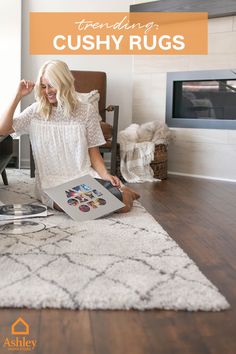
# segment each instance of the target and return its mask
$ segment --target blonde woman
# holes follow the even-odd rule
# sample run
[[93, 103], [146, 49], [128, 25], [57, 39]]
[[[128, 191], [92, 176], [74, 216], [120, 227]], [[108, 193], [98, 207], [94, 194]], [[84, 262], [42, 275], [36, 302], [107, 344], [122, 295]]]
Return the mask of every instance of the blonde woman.
[[[35, 174], [36, 188], [36, 196], [46, 205], [52, 208], [60, 209], [47, 195], [43, 190], [60, 184], [81, 176], [88, 174], [96, 178], [102, 178], [121, 190], [122, 194], [122, 199], [126, 206], [119, 211], [126, 212], [130, 210], [133, 204], [133, 200], [139, 198], [138, 194], [121, 184], [119, 178], [108, 173], [98, 147], [106, 142], [105, 141], [100, 126], [98, 115], [91, 104], [80, 103], [74, 87], [74, 79], [66, 63], [58, 60], [53, 60], [45, 63], [40, 70], [38, 76], [36, 83], [24, 79], [20, 83], [13, 101], [8, 109], [1, 119], [0, 124], [0, 135], [6, 135], [15, 132], [19, 135], [24, 134], [29, 134], [31, 144], [36, 168]], [[34, 89], [36, 102], [24, 110], [18, 117], [14, 117], [14, 113], [17, 106], [23, 97], [31, 93]]]

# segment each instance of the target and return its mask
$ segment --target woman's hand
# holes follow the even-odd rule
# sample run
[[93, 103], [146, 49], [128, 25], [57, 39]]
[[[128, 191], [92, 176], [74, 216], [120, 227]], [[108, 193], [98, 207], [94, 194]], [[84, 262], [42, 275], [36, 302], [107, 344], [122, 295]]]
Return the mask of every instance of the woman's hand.
[[111, 182], [112, 185], [119, 188], [121, 186], [121, 182], [119, 178], [108, 173], [98, 147], [92, 147], [88, 149], [90, 157], [91, 163], [91, 165], [99, 175], [102, 179], [106, 180]]
[[17, 89], [17, 91], [12, 101], [6, 111], [2, 113], [0, 121], [0, 135], [6, 135], [10, 134], [14, 132], [13, 125], [13, 117], [17, 106], [23, 97], [31, 93], [35, 85], [32, 81], [22, 80], [21, 80]]
[[111, 182], [112, 185], [119, 188], [120, 186], [121, 188], [121, 183], [120, 179], [116, 176], [114, 176], [110, 174], [107, 172], [106, 174], [102, 176], [103, 179]]
[[28, 80], [22, 79], [24, 80], [21, 80], [19, 85], [18, 88], [17, 94], [21, 96], [22, 97], [23, 97], [31, 93], [34, 88], [35, 85], [34, 82]]

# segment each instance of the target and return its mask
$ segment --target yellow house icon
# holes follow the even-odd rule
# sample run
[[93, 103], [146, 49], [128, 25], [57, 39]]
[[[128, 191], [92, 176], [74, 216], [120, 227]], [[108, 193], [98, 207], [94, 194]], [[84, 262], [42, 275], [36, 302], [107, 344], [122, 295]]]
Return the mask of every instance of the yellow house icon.
[[[21, 317], [20, 317], [12, 324], [11, 331], [12, 329], [12, 334], [17, 335], [28, 335], [29, 333], [29, 326], [27, 322]], [[17, 330], [17, 328], [18, 326], [20, 330]]]

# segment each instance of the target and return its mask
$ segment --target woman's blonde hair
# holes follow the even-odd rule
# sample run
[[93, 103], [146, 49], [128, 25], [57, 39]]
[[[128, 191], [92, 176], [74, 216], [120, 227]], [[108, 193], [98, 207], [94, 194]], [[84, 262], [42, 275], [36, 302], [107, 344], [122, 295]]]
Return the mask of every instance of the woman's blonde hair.
[[40, 114], [49, 118], [52, 110], [52, 106], [45, 96], [42, 92], [42, 76], [47, 80], [51, 86], [57, 90], [56, 96], [57, 100], [57, 105], [59, 109], [63, 111], [64, 116], [68, 116], [75, 110], [77, 103], [76, 93], [74, 85], [74, 78], [65, 62], [58, 60], [52, 60], [44, 63], [44, 64], [39, 71], [38, 77], [35, 86], [35, 98], [39, 104], [38, 111]]

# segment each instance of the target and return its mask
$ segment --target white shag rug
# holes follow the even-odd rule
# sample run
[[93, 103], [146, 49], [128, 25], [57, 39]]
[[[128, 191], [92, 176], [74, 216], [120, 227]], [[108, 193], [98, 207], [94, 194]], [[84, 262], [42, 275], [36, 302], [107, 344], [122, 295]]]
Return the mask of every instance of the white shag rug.
[[[77, 223], [62, 213], [57, 212], [53, 215], [45, 218], [32, 219], [46, 226], [44, 230], [36, 232], [17, 235], [0, 235], [0, 307], [57, 308], [82, 309], [135, 309], [142, 310], [156, 308], [160, 309], [217, 311], [229, 308], [229, 304], [214, 285], [202, 274], [196, 265], [145, 209], [137, 202], [131, 212], [127, 214], [116, 214], [102, 219]], [[33, 202], [34, 180], [29, 177], [28, 171], [7, 170], [9, 186], [0, 185], [0, 200], [5, 203], [20, 203]]]

